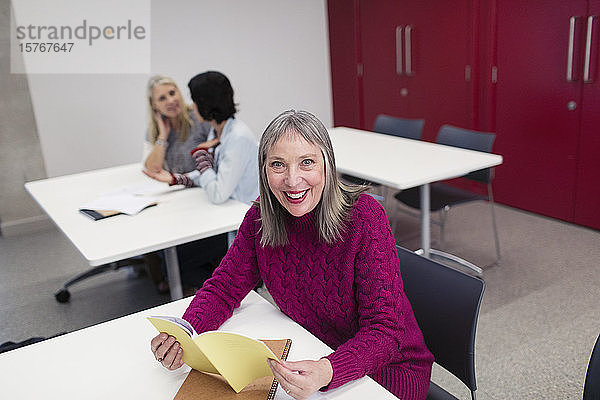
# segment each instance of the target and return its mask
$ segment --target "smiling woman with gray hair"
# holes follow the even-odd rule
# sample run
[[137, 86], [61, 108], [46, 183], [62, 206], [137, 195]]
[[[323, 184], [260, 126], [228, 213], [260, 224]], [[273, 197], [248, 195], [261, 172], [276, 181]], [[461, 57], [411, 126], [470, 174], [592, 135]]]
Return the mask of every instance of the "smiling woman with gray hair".
[[[276, 117], [265, 130], [259, 148], [260, 200], [251, 207], [241, 225], [234, 243], [213, 275], [196, 295], [183, 316], [200, 332], [219, 328], [261, 278], [281, 310], [335, 350], [319, 360], [311, 360], [271, 362], [271, 367], [282, 388], [295, 399], [305, 399], [315, 392], [333, 389], [367, 374], [402, 399], [425, 399], [428, 389], [433, 357], [426, 347], [409, 303], [403, 291], [395, 243], [384, 209], [370, 196], [362, 193], [365, 188], [345, 185], [337, 179], [333, 150], [327, 131], [321, 122], [309, 112], [289, 110]], [[157, 360], [170, 370], [182, 366], [182, 351], [173, 338], [162, 332], [151, 341], [151, 347]]]

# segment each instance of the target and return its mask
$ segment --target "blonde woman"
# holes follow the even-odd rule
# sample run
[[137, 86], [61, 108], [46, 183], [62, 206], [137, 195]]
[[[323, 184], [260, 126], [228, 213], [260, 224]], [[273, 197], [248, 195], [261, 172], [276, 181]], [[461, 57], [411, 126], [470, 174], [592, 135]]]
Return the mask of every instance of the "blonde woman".
[[210, 124], [206, 122], [200, 122], [195, 115], [191, 106], [186, 105], [179, 89], [176, 84], [171, 78], [161, 75], [151, 77], [147, 86], [147, 100], [149, 119], [148, 133], [145, 141], [143, 161], [146, 172], [151, 176], [159, 173], [163, 170], [174, 175], [179, 175], [196, 170], [196, 164], [190, 153], [198, 146], [205, 143], [211, 128]]

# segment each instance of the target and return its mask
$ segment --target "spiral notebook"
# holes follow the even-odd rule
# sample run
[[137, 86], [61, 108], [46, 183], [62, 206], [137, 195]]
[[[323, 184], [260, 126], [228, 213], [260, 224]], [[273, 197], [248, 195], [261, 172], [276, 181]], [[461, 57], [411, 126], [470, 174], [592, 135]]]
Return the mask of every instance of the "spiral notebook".
[[[177, 393], [174, 400], [249, 400], [273, 400], [279, 383], [271, 376], [264, 377], [256, 380], [248, 385], [241, 392], [236, 393], [226, 381], [219, 375], [200, 372], [192, 369]], [[261, 340], [281, 359], [286, 360], [288, 355], [291, 344], [291, 339], [280, 339], [278, 340]]]

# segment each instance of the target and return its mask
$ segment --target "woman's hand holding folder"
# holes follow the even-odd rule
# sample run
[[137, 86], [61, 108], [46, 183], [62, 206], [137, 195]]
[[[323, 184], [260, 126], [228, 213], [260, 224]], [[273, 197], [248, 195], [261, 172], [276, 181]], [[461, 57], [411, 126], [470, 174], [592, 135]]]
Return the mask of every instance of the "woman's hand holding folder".
[[157, 361], [158, 361], [166, 368], [170, 370], [175, 370], [181, 367], [184, 363], [182, 359], [183, 351], [180, 346], [175, 337], [167, 335], [166, 333], [160, 333], [151, 340], [151, 349]]

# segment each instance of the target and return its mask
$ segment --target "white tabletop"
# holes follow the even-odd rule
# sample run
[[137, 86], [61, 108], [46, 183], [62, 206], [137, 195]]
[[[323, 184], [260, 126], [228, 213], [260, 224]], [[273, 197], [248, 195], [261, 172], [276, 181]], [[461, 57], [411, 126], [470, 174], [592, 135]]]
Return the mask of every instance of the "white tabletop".
[[[150, 339], [157, 334], [155, 328], [146, 320], [146, 316], [159, 315], [181, 316], [191, 301], [189, 297], [38, 343], [0, 355], [0, 383], [2, 398], [13, 399], [41, 399], [45, 398], [78, 399], [167, 399], [173, 398], [189, 372], [189, 367], [185, 366], [176, 371], [168, 371], [158, 364], [150, 350]], [[252, 291], [221, 329], [245, 334], [259, 339], [280, 338], [292, 338], [289, 360], [317, 359], [330, 353], [331, 349], [307, 331], [294, 322], [253, 291]], [[311, 399], [396, 399], [393, 395], [367, 376], [324, 394], [316, 393]], [[276, 399], [291, 399], [282, 390], [278, 390]]]
[[343, 127], [329, 128], [330, 137], [334, 148], [338, 171], [369, 180], [397, 189], [402, 190], [437, 181], [458, 177], [477, 170], [502, 164], [502, 156], [416, 140], [409, 139]]
[[[39, 204], [82, 254], [92, 267], [226, 232], [237, 229], [250, 205], [233, 200], [217, 205], [211, 203], [202, 188], [192, 188], [183, 190], [169, 191], [168, 185], [154, 181], [143, 174], [141, 164], [127, 165], [26, 183], [25, 187]], [[105, 193], [121, 188], [156, 183], [165, 190], [158, 197], [158, 205], [148, 208], [133, 216], [119, 215], [96, 221], [85, 216], [78, 211], [81, 206]]]

